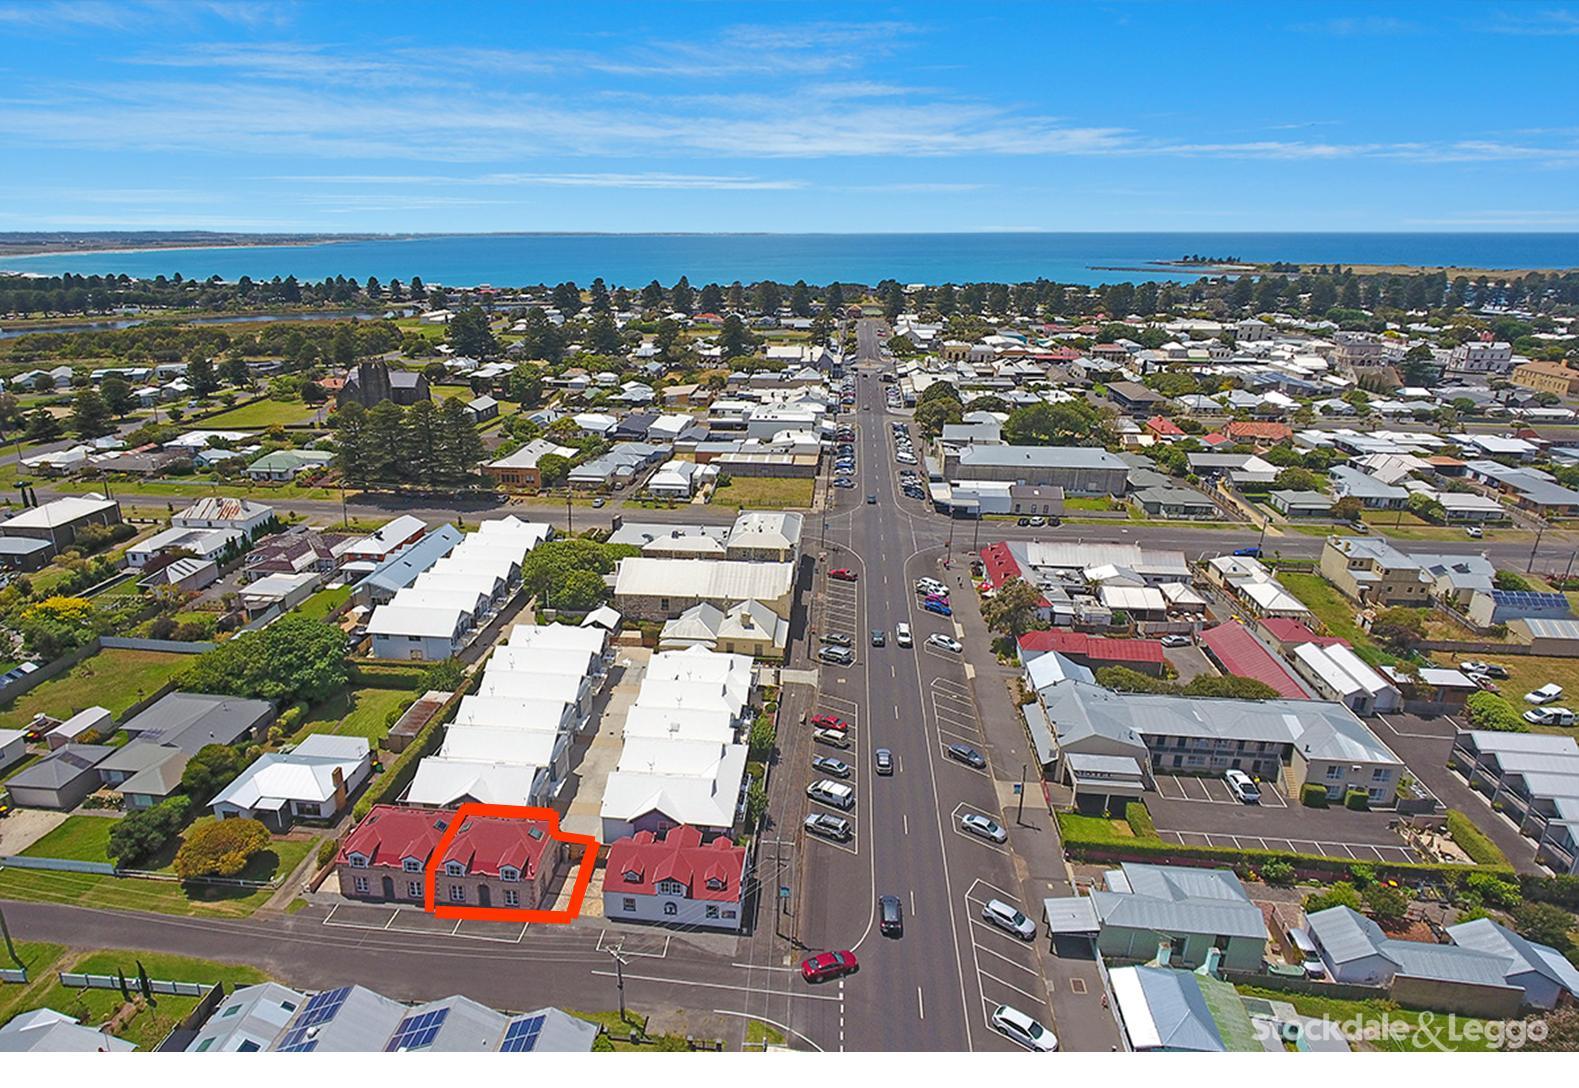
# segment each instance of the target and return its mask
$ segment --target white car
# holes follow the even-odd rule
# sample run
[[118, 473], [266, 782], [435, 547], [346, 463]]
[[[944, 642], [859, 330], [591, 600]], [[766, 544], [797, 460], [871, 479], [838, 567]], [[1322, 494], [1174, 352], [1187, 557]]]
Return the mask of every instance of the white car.
[[1574, 722], [1574, 714], [1572, 710], [1562, 707], [1543, 706], [1530, 709], [1522, 713], [1523, 719], [1530, 724], [1548, 726], [1571, 726]]
[[1560, 684], [1548, 683], [1537, 689], [1528, 693], [1523, 697], [1526, 703], [1536, 706], [1544, 705], [1555, 701], [1561, 697], [1564, 690]]
[[898, 647], [905, 648], [913, 647], [913, 636], [910, 627], [908, 623], [901, 622], [896, 625], [895, 632], [895, 640]]
[[1466, 533], [1470, 538], [1479, 539], [1483, 537], [1483, 532], [1481, 528], [1473, 526], [1466, 528]]
[[982, 907], [982, 916], [984, 920], [1005, 930], [1024, 940], [1034, 939], [1036, 932], [1035, 924], [1020, 911], [1002, 900], [992, 899]]
[[915, 582], [915, 593], [925, 595], [937, 595], [945, 597], [949, 596], [948, 587], [943, 583], [935, 579], [927, 578], [921, 578]]
[[1188, 635], [1180, 634], [1170, 634], [1162, 637], [1160, 641], [1162, 646], [1166, 648], [1179, 648], [1191, 645], [1191, 640]]
[[928, 645], [934, 646], [952, 653], [963, 653], [963, 644], [951, 637], [940, 633], [934, 633], [927, 638]]
[[967, 832], [1000, 844], [1005, 843], [1007, 839], [1007, 832], [1000, 824], [988, 817], [977, 813], [966, 813], [960, 816], [960, 825]]
[[1258, 804], [1261, 797], [1258, 785], [1245, 771], [1235, 768], [1230, 768], [1224, 772], [1224, 779], [1230, 791], [1238, 801], [1244, 804]]
[[1028, 1015], [1009, 1005], [999, 1005], [992, 1014], [991, 1023], [994, 1028], [1012, 1040], [1033, 1051], [1040, 1052], [1052, 1052], [1058, 1050], [1058, 1040], [1054, 1034]]

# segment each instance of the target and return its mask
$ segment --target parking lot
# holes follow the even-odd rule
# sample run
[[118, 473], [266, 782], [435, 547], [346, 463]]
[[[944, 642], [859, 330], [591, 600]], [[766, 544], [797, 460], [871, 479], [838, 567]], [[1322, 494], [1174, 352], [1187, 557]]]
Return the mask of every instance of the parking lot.
[[852, 648], [859, 658], [868, 633], [860, 629], [860, 591], [858, 582], [847, 582], [832, 578], [824, 578], [824, 590], [822, 600], [822, 625], [824, 633], [838, 633], [850, 636], [853, 644]]
[[1359, 861], [1409, 863], [1421, 860], [1408, 846], [1382, 843], [1352, 843], [1337, 841], [1270, 837], [1257, 835], [1159, 830], [1159, 836], [1168, 841], [1190, 846], [1208, 846], [1225, 848], [1282, 851], [1352, 859]]
[[[852, 766], [851, 778], [841, 780], [855, 789], [860, 798], [859, 780], [862, 766], [858, 736], [861, 708], [859, 702], [821, 691], [804, 727], [812, 730], [809, 717], [818, 714], [831, 714], [849, 724], [845, 733], [851, 745], [843, 749], [816, 742], [811, 747], [811, 757], [830, 756]], [[852, 829], [852, 839], [842, 843], [817, 835], [806, 835], [808, 849], [824, 847], [859, 855], [860, 829], [858, 817], [859, 805], [849, 811], [835, 811], [825, 806], [816, 804], [807, 799], [805, 812], [821, 811], [836, 815], [848, 821]], [[806, 785], [826, 776], [808, 763], [804, 771]]]
[[963, 894], [968, 918], [973, 967], [977, 976], [982, 1005], [982, 1019], [989, 1032], [1010, 1047], [1015, 1046], [991, 1028], [990, 1016], [1000, 1004], [1012, 1005], [1047, 1027], [1053, 1024], [1045, 983], [1038, 960], [1035, 940], [1025, 941], [982, 919], [982, 909], [989, 900], [998, 899], [1029, 915], [1025, 905], [1014, 895], [986, 881], [977, 878]]
[[[1232, 795], [1223, 779], [1188, 776], [1158, 775], [1155, 780], [1158, 793], [1167, 800], [1243, 806], [1241, 802]], [[1277, 783], [1260, 782], [1261, 797], [1260, 806], [1267, 808], [1286, 808], [1288, 803]]]

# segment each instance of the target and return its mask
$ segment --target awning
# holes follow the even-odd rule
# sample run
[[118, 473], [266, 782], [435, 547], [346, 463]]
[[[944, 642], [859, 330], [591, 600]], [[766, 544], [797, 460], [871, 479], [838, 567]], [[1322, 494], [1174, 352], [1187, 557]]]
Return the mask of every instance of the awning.
[[1096, 936], [1100, 929], [1093, 902], [1089, 897], [1077, 896], [1073, 897], [1044, 899], [1044, 920], [1051, 934]]

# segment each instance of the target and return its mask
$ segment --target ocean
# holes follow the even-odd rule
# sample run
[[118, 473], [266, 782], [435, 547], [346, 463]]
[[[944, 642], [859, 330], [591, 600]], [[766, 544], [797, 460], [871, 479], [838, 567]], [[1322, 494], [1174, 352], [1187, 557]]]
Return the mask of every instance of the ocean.
[[1517, 269], [1579, 267], [1579, 233], [996, 233], [992, 234], [516, 234], [442, 236], [305, 245], [119, 251], [0, 258], [0, 270], [39, 273], [114, 274], [269, 279], [277, 275], [315, 281], [337, 275], [407, 280], [418, 275], [428, 284], [517, 286], [571, 280], [583, 285], [600, 276], [611, 286], [641, 287], [655, 278], [668, 285], [684, 274], [695, 285], [757, 280], [874, 283], [891, 278], [904, 283], [1020, 282], [1041, 278], [1070, 283], [1193, 279], [1191, 272], [1147, 266], [1193, 254], [1246, 260]]

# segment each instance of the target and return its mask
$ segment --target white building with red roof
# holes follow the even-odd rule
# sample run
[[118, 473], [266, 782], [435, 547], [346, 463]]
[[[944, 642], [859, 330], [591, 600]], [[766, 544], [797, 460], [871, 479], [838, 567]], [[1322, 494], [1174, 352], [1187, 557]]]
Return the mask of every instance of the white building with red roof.
[[608, 919], [622, 919], [740, 931], [744, 916], [746, 849], [723, 836], [704, 844], [701, 830], [691, 826], [679, 826], [660, 839], [650, 831], [641, 831], [610, 844], [603, 879], [604, 916]]

